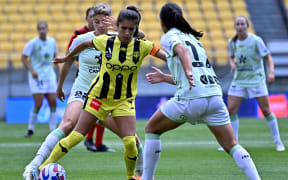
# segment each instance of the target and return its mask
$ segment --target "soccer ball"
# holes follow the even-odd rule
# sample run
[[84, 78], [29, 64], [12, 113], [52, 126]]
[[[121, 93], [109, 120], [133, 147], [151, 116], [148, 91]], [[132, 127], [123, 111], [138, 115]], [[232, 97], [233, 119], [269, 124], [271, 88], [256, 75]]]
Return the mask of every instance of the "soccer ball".
[[43, 167], [43, 168], [40, 172], [40, 180], [66, 180], [66, 173], [64, 168], [60, 165], [56, 163], [50, 163]]

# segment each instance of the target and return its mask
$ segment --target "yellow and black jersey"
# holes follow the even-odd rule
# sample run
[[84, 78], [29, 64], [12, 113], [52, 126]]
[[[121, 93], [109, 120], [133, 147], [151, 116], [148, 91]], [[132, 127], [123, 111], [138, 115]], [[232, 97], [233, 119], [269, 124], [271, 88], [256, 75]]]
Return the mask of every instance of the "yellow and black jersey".
[[160, 50], [150, 41], [135, 39], [135, 38], [128, 44], [121, 43], [117, 36], [102, 35], [94, 38], [93, 40], [93, 44], [96, 49], [102, 52], [102, 58], [101, 67], [100, 71], [96, 77], [93, 81], [88, 92], [89, 97], [93, 97], [101, 99], [103, 98], [110, 99], [120, 100], [128, 98], [132, 98], [136, 96], [137, 92], [137, 78], [138, 72], [142, 63], [143, 58], [149, 54], [154, 55]]

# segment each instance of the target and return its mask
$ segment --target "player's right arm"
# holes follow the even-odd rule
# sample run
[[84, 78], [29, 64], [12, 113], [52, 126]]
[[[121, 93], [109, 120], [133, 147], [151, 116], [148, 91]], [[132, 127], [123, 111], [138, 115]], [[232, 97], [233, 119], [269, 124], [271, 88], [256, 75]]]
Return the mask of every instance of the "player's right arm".
[[27, 56], [23, 54], [22, 53], [21, 59], [26, 68], [30, 71], [33, 77], [33, 78], [37, 79], [38, 77], [38, 76], [37, 72], [33, 69], [28, 60], [28, 56]]
[[65, 62], [62, 68], [61, 67], [60, 75], [57, 88], [57, 95], [59, 99], [63, 102], [65, 99], [65, 94], [62, 88], [63, 88], [63, 86], [64, 82], [73, 62], [72, 57], [70, 60]]
[[76, 55], [83, 51], [85, 49], [91, 47], [91, 48], [94, 47], [92, 41], [90, 40], [86, 40], [88, 41], [83, 42], [77, 46], [69, 53], [66, 56], [60, 57], [59, 56], [55, 58], [53, 62], [57, 64], [58, 63], [62, 63], [67, 61], [72, 58]]

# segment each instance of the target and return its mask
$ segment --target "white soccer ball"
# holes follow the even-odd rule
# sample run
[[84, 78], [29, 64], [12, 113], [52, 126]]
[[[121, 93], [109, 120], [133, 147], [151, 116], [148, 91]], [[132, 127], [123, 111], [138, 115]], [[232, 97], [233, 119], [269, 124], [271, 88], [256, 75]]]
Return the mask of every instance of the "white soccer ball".
[[41, 171], [40, 172], [40, 180], [66, 180], [66, 173], [64, 168], [60, 165], [56, 163], [50, 163], [43, 167]]

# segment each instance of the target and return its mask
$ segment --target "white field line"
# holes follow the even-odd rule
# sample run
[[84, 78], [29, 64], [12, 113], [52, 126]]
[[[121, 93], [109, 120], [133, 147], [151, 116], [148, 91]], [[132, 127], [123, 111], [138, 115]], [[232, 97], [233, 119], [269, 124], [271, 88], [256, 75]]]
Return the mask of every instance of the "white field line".
[[[165, 140], [164, 143], [162, 140], [162, 146], [165, 147], [172, 147], [191, 146], [195, 145], [210, 146], [218, 146], [218, 144], [216, 140], [214, 141], [190, 141], [192, 142], [186, 141], [169, 141]], [[29, 147], [38, 146], [38, 147], [42, 144], [39, 142], [35, 142], [29, 143], [0, 143], [0, 147], [4, 148], [19, 147], [19, 148], [23, 147]], [[267, 146], [274, 146], [273, 140], [269, 141], [270, 140], [260, 141], [256, 141], [242, 140], [244, 141], [240, 141], [240, 144], [247, 146], [247, 145], [252, 146], [262, 146], [260, 145]], [[105, 144], [111, 146], [115, 147], [118, 146], [123, 146], [122, 141], [109, 141], [105, 140]], [[80, 143], [77, 147], [85, 146], [83, 144], [83, 143]], [[284, 141], [284, 144], [288, 144], [288, 141]]]

